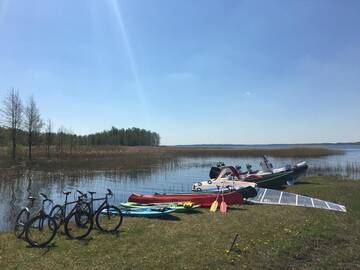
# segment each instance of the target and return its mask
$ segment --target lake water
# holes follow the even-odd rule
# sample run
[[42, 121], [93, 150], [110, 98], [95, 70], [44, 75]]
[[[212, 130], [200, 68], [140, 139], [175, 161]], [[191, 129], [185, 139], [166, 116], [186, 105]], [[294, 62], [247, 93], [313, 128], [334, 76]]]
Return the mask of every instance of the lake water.
[[[80, 173], [61, 172], [53, 173], [38, 171], [27, 171], [22, 175], [17, 177], [5, 176], [0, 177], [0, 230], [7, 230], [12, 228], [16, 215], [22, 207], [28, 204], [27, 198], [31, 195], [36, 196], [41, 192], [46, 194], [57, 203], [62, 203], [64, 199], [62, 191], [74, 191], [78, 189], [85, 191], [96, 191], [98, 196], [104, 195], [108, 187], [116, 194], [112, 200], [115, 205], [127, 200], [128, 196], [134, 192], [143, 193], [166, 192], [182, 192], [191, 191], [191, 185], [195, 182], [207, 180], [210, 167], [221, 160], [230, 165], [241, 165], [244, 169], [246, 163], [252, 164], [254, 169], [259, 168], [260, 158], [228, 158], [210, 157], [208, 158], [179, 158], [175, 160], [165, 161], [155, 160], [149, 164], [148, 160], [144, 166], [140, 161], [135, 167], [132, 163], [131, 169], [117, 169], [102, 171], [92, 171]], [[309, 165], [308, 175], [322, 174], [327, 175], [339, 175], [345, 178], [360, 179], [360, 146], [346, 146], [334, 146], [338, 148], [345, 150], [345, 154], [318, 158], [310, 158], [306, 160]], [[270, 158], [275, 167], [281, 167], [286, 164], [298, 162], [302, 160], [291, 158]], [[70, 198], [75, 198], [72, 193]]]

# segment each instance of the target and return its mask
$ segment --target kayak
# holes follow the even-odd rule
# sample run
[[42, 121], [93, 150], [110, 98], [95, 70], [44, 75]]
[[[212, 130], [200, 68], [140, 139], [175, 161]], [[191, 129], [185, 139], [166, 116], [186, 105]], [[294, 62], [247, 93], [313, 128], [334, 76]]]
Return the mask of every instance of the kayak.
[[204, 189], [197, 192], [204, 192], [208, 193], [210, 192], [217, 193], [221, 191], [222, 192], [227, 193], [225, 192], [230, 192], [237, 191], [241, 193], [244, 199], [248, 199], [251, 198], [256, 197], [258, 192], [257, 193], [258, 188], [257, 188], [250, 186], [243, 188], [239, 188], [228, 186], [227, 187], [219, 188], [212, 188]]
[[[175, 209], [167, 208], [124, 208], [126, 209], [121, 209], [121, 212], [123, 216], [140, 217], [161, 217], [166, 216], [175, 211]], [[114, 214], [117, 214], [119, 212], [114, 212]], [[103, 212], [105, 211], [107, 210], [103, 210]]]
[[191, 202], [180, 202], [164, 203], [160, 203], [144, 204], [132, 202], [128, 202], [124, 203], [119, 204], [125, 208], [152, 208], [150, 209], [167, 208], [174, 209], [176, 213], [177, 212], [189, 212], [200, 207], [200, 205], [195, 205]]
[[217, 193], [181, 193], [167, 194], [165, 193], [161, 194], [157, 193], [150, 195], [143, 195], [135, 193], [131, 194], [128, 200], [129, 202], [144, 203], [160, 203], [179, 202], [190, 201], [193, 203], [202, 207], [210, 207], [213, 202], [218, 198], [218, 202], [222, 202], [222, 197], [228, 205], [237, 204], [243, 204], [243, 197], [241, 193], [237, 191], [234, 192], [229, 192], [222, 194], [224, 195], [219, 197]]

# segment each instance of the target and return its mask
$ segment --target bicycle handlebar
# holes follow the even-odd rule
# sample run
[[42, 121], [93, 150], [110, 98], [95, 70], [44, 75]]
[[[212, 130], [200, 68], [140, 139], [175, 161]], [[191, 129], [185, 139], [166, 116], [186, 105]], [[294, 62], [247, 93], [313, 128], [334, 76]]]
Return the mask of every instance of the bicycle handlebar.
[[83, 196], [85, 195], [82, 191], [78, 190], [75, 191], [77, 192]]
[[54, 204], [53, 200], [50, 199], [46, 197], [42, 202], [42, 205], [44, 205], [47, 201], [51, 203], [52, 204]]
[[44, 193], [40, 193], [41, 196], [44, 197], [45, 200], [48, 200], [48, 198]]

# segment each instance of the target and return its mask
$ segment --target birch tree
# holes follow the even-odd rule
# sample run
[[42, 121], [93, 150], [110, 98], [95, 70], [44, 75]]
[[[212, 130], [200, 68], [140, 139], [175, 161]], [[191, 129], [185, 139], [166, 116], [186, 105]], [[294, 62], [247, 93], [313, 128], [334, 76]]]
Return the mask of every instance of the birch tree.
[[41, 120], [41, 116], [38, 108], [36, 104], [33, 96], [30, 96], [28, 103], [25, 110], [25, 129], [27, 130], [28, 140], [27, 139], [28, 145], [28, 156], [29, 160], [32, 160], [32, 148], [34, 141], [35, 136], [40, 133], [40, 131], [43, 125], [43, 121]]
[[52, 121], [49, 119], [48, 118], [46, 125], [45, 136], [47, 157], [50, 158], [50, 152], [51, 144], [52, 146], [54, 140], [53, 127]]
[[12, 88], [8, 93], [3, 103], [3, 107], [1, 110], [3, 118], [4, 126], [10, 129], [11, 131], [12, 153], [12, 159], [15, 160], [16, 158], [16, 150], [18, 130], [20, 129], [23, 115], [23, 107], [21, 99], [18, 91]]

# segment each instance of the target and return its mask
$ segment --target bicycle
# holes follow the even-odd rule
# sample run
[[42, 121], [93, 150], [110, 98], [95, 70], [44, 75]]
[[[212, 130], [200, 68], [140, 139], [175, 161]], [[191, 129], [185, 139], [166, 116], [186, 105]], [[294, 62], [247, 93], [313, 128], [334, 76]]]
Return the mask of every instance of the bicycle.
[[30, 210], [33, 206], [36, 199], [35, 197], [29, 196], [28, 199], [29, 199], [29, 203], [27, 207], [24, 207], [19, 213], [16, 219], [15, 225], [14, 228], [14, 233], [16, 237], [20, 239], [23, 235], [25, 231], [25, 226], [28, 221], [29, 221], [30, 217]]
[[[45, 203], [48, 202], [53, 203], [45, 194], [41, 193], [40, 194], [43, 198], [40, 210], [31, 218], [25, 223], [24, 232], [25, 230], [25, 240], [33, 247], [43, 247], [47, 245], [52, 241], [56, 234], [57, 228], [56, 221], [50, 216], [45, 212]], [[32, 197], [33, 202], [36, 199]]]
[[[50, 212], [50, 216], [54, 218], [57, 224], [58, 228], [65, 223], [64, 228], [64, 233], [71, 239], [82, 239], [86, 237], [91, 231], [94, 223], [88, 224], [91, 217], [88, 213], [81, 208], [82, 202], [85, 196], [81, 195], [74, 201], [68, 202], [68, 197], [71, 192], [62, 192], [65, 196], [65, 200], [63, 205], [58, 204], [53, 207]], [[72, 204], [76, 204], [75, 205], [72, 210], [67, 215], [67, 206]], [[73, 225], [73, 219], [75, 225]]]
[[[80, 240], [88, 236], [93, 228], [93, 219], [90, 213], [82, 208], [84, 201], [85, 196], [81, 195], [76, 201], [68, 203], [67, 199], [62, 208], [63, 213], [62, 217], [64, 217], [63, 221], [64, 225], [64, 231], [67, 236], [71, 239], [76, 239]], [[66, 205], [70, 204], [76, 204], [69, 213], [70, 214], [66, 215]]]
[[64, 192], [63, 190], [63, 194], [65, 195], [65, 201], [63, 205], [60, 205], [58, 204], [54, 206], [53, 207], [50, 212], [49, 215], [53, 217], [56, 221], [58, 227], [59, 227], [63, 224], [66, 217], [66, 211], [67, 205], [69, 205], [74, 203], [77, 201], [69, 202], [68, 201], [68, 197], [71, 192]]
[[[106, 192], [105, 197], [99, 198], [94, 199], [94, 195], [96, 192], [89, 191], [90, 197], [91, 195], [90, 201], [84, 201], [83, 208], [84, 210], [89, 212], [93, 219], [95, 218], [96, 225], [101, 231], [106, 232], [114, 232], [118, 230], [122, 223], [123, 217], [121, 210], [117, 207], [109, 204], [108, 200], [113, 196], [113, 192], [109, 189], [107, 189], [107, 194]], [[94, 201], [103, 201], [98, 208], [94, 211]], [[78, 190], [77, 190], [82, 196], [86, 196], [86, 194]]]

